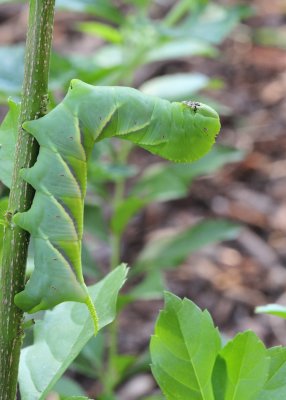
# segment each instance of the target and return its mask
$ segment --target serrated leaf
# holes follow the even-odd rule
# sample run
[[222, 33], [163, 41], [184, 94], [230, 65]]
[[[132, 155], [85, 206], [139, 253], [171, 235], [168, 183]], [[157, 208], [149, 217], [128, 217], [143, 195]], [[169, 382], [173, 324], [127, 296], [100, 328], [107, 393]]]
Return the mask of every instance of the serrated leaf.
[[18, 121], [20, 110], [20, 104], [16, 103], [9, 99], [9, 110], [1, 125], [0, 130], [0, 179], [6, 186], [10, 188], [14, 163], [14, 158], [15, 146], [17, 138], [18, 130]]
[[214, 399], [212, 392], [211, 377], [213, 367], [217, 354], [221, 347], [220, 335], [214, 326], [211, 317], [207, 311], [202, 311], [193, 303], [187, 299], [182, 300], [170, 293], [165, 293], [165, 309], [161, 311], [155, 327], [155, 333], [151, 340], [150, 348], [152, 361], [152, 372], [167, 400], [179, 400], [183, 399], [210, 400]]
[[284, 306], [277, 304], [267, 304], [269, 305], [260, 306], [256, 307], [255, 310], [256, 313], [267, 314], [268, 314], [280, 317], [286, 319], [286, 306]]
[[134, 267], [137, 270], [150, 270], [176, 267], [181, 263], [193, 252], [200, 249], [208, 244], [223, 240], [229, 240], [234, 239], [238, 235], [240, 228], [238, 224], [227, 220], [219, 219], [217, 220], [206, 220], [195, 225], [181, 232], [165, 238], [150, 241], [143, 249], [135, 263]]
[[256, 400], [258, 394], [263, 387], [266, 381], [268, 372], [269, 362], [266, 349], [264, 345], [258, 337], [251, 331], [240, 333], [223, 348], [218, 355], [214, 367], [212, 381], [213, 381], [214, 395], [215, 400]]
[[267, 380], [263, 388], [263, 389], [255, 400], [281, 400], [286, 398], [286, 347], [274, 347], [267, 350], [267, 353], [270, 358], [270, 365]]
[[[19, 380], [21, 395], [22, 400], [43, 400], [48, 393], [87, 342], [93, 335], [94, 332], [91, 320], [85, 305], [79, 303], [67, 302], [56, 307], [51, 311], [47, 311], [42, 321], [37, 321], [34, 330], [35, 339], [33, 345], [23, 349], [21, 353]], [[126, 266], [122, 264], [100, 282], [90, 288], [90, 294], [96, 306], [99, 318], [99, 328], [101, 329], [108, 324], [114, 319], [116, 311], [116, 302], [118, 293], [126, 278]]]

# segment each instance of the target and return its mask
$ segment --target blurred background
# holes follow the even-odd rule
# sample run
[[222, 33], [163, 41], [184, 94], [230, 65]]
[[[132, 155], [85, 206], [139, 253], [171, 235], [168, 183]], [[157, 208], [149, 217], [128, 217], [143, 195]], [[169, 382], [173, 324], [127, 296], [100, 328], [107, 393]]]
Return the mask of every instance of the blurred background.
[[[285, 321], [274, 317], [254, 314], [255, 307], [267, 303], [286, 303], [286, 157], [286, 0], [220, 1], [192, 0], [107, 0], [57, 0], [50, 88], [51, 109], [62, 99], [71, 79], [75, 77], [95, 85], [121, 85], [137, 87], [144, 92], [174, 101], [191, 100], [206, 102], [215, 108], [221, 116], [222, 128], [216, 147], [200, 161], [184, 166], [167, 163], [143, 151], [115, 141], [97, 145], [89, 166], [89, 181], [85, 212], [86, 228], [84, 247], [84, 269], [88, 282], [93, 283], [122, 261], [131, 265], [130, 277], [121, 297], [119, 307], [121, 312], [115, 327], [96, 339], [92, 339], [51, 394], [49, 400], [63, 399], [68, 394], [85, 394], [98, 399], [138, 400], [162, 399], [149, 372], [148, 342], [159, 310], [162, 306], [162, 292], [165, 288], [182, 297], [186, 296], [203, 308], [208, 308], [220, 330], [229, 338], [240, 330], [252, 329], [269, 345], [286, 344]], [[26, 2], [0, 1], [0, 116], [2, 121], [7, 110], [7, 97], [19, 100], [23, 75], [23, 59], [28, 10]], [[114, 397], [106, 397], [102, 392], [100, 363], [107, 366], [110, 337], [117, 343], [117, 370], [112, 384]], [[5, 203], [8, 190], [3, 184], [0, 188], [0, 205]], [[32, 333], [26, 337], [27, 344], [32, 340]]]

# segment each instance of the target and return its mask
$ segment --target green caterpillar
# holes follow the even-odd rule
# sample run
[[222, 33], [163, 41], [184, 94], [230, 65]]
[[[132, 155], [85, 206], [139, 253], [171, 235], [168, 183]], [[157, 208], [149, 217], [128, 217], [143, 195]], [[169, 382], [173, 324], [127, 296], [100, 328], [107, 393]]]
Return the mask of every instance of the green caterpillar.
[[158, 98], [145, 95], [134, 89], [122, 87], [94, 87], [74, 79], [66, 97], [55, 109], [44, 117], [24, 124], [24, 129], [35, 137], [40, 146], [37, 162], [32, 168], [22, 170], [21, 175], [36, 191], [32, 206], [27, 212], [15, 214], [13, 222], [30, 233], [34, 241], [35, 261], [35, 268], [24, 290], [15, 296], [15, 302], [18, 307], [30, 313], [51, 308], [64, 301], [79, 301], [87, 304], [97, 326], [97, 317], [84, 282], [81, 264], [81, 243], [83, 231], [83, 219], [84, 199], [86, 191], [87, 168], [86, 164], [94, 144], [102, 139], [115, 136], [130, 140], [153, 153], [173, 161], [190, 162], [199, 158], [210, 149], [220, 128], [219, 118], [216, 112], [206, 105], [190, 102], [180, 103], [176, 102], [172, 103]]

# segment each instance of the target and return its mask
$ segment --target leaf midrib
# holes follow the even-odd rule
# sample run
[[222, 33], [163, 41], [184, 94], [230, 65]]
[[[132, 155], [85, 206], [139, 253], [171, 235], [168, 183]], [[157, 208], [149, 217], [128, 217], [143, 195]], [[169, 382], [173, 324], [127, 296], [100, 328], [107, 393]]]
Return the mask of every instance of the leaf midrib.
[[[175, 316], [178, 322], [178, 326], [182, 337], [183, 338], [183, 342], [187, 352], [189, 360], [192, 365], [198, 385], [200, 389], [202, 396], [203, 400], [210, 400], [205, 397], [204, 388], [206, 386], [202, 387], [197, 371], [195, 367], [195, 363], [193, 362], [188, 348], [185, 344], [186, 342], [185, 337], [183, 331], [181, 327], [180, 321], [176, 312], [175, 315]], [[194, 354], [195, 354], [199, 351], [198, 350], [201, 345], [200, 341]], [[183, 306], [183, 304], [182, 302], [180, 309], [181, 310]], [[201, 324], [201, 319], [200, 322]], [[194, 356], [193, 357], [194, 359]]]

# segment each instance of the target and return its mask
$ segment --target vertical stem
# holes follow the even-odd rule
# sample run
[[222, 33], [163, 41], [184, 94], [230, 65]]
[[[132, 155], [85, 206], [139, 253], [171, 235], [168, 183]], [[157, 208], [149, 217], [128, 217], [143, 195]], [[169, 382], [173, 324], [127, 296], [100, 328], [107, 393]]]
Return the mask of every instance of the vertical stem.
[[4, 234], [4, 239], [0, 281], [0, 400], [14, 400], [16, 396], [19, 358], [23, 335], [22, 324], [23, 312], [14, 305], [14, 295], [23, 289], [25, 281], [25, 271], [29, 236], [27, 232], [12, 224], [12, 216], [17, 212], [23, 212], [30, 208], [34, 193], [33, 189], [20, 177], [20, 169], [29, 167], [34, 164], [38, 153], [38, 145], [31, 135], [27, 134], [22, 128], [23, 121], [37, 119], [45, 114], [48, 100], [48, 78], [54, 15], [54, 8], [55, 0], [30, 0], [30, 7], [29, 22], [26, 45], [25, 66], [22, 101], [19, 122], [19, 133], [16, 146], [14, 170], [9, 200], [8, 211], [6, 215], [7, 223]]
[[[111, 236], [111, 254], [110, 269], [113, 270], [119, 265], [120, 261], [121, 239], [121, 235], [120, 235], [116, 233], [112, 233]], [[123, 179], [115, 183], [115, 188], [113, 202], [113, 213], [118, 204], [120, 204], [124, 197], [125, 184], [125, 180]]]
[[[113, 390], [117, 383], [118, 379], [117, 372], [114, 363], [114, 359], [117, 355], [118, 351], [118, 317], [109, 325], [108, 330], [109, 333], [107, 345], [108, 352], [107, 357], [107, 373], [103, 374], [106, 378], [103, 383], [104, 385], [104, 394], [110, 396], [113, 394]], [[120, 262], [120, 254], [122, 235], [117, 233], [112, 233], [110, 245], [111, 247], [111, 251], [110, 270], [112, 270], [118, 266]], [[124, 178], [115, 184], [113, 199], [113, 213], [117, 206], [124, 200], [126, 179]], [[120, 142], [120, 148], [117, 154], [117, 162], [122, 165], [125, 165], [133, 146], [131, 142]]]
[[175, 25], [188, 11], [192, 10], [195, 6], [191, 4], [190, 0], [182, 0], [174, 5], [167, 15], [164, 19], [165, 26], [166, 25], [170, 27]]

